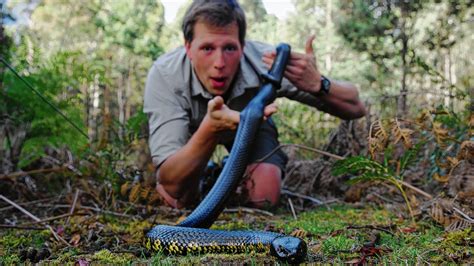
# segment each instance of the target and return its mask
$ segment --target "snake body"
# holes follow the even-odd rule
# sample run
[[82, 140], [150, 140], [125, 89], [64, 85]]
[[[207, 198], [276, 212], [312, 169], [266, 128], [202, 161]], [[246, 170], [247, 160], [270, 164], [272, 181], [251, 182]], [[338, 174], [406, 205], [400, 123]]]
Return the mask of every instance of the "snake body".
[[290, 47], [286, 44], [280, 44], [277, 48], [277, 56], [268, 74], [262, 75], [266, 81], [257, 94], [240, 114], [240, 121], [235, 140], [228, 161], [213, 187], [204, 199], [188, 217], [176, 226], [157, 225], [147, 233], [145, 240], [145, 246], [149, 249], [170, 254], [221, 253], [239, 253], [252, 251], [263, 252], [268, 252], [282, 260], [294, 263], [304, 260], [306, 253], [306, 245], [304, 241], [298, 238], [270, 232], [256, 231], [232, 231], [212, 230], [208, 229], [221, 213], [228, 198], [235, 189], [244, 173], [248, 162], [248, 155], [262, 121], [265, 106], [274, 101], [276, 97], [276, 90], [280, 85], [290, 52]]

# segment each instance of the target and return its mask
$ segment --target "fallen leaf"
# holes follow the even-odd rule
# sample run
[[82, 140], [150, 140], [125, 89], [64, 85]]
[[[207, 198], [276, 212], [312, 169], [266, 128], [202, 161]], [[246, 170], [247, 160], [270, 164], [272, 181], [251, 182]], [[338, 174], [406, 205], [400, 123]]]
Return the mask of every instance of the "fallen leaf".
[[76, 247], [78, 246], [81, 239], [81, 238], [80, 234], [74, 234], [70, 241], [68, 242], [71, 244]]

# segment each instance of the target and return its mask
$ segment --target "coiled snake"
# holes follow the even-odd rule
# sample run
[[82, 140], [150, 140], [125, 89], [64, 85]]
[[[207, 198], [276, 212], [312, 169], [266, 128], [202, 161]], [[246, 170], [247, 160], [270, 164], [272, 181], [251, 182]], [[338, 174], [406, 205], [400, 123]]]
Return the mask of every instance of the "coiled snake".
[[248, 155], [263, 118], [264, 107], [276, 99], [276, 91], [279, 87], [290, 55], [290, 45], [280, 43], [277, 47], [277, 55], [269, 73], [263, 75], [265, 82], [258, 93], [240, 114], [240, 120], [235, 139], [228, 161], [213, 187], [204, 199], [188, 217], [176, 226], [157, 225], [146, 234], [145, 246], [149, 249], [170, 254], [225, 253], [240, 253], [252, 251], [262, 252], [267, 251], [281, 260], [293, 263], [303, 262], [306, 256], [306, 243], [299, 238], [286, 236], [282, 234], [260, 231], [227, 231], [206, 229], [211, 226], [223, 209], [228, 198], [235, 189], [244, 173], [248, 162]]

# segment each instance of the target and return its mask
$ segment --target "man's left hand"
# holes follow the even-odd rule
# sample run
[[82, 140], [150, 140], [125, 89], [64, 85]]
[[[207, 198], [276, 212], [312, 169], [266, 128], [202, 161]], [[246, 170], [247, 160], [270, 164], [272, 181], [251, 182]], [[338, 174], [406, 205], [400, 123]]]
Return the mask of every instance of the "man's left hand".
[[[305, 53], [292, 52], [284, 74], [285, 77], [293, 83], [298, 89], [309, 92], [313, 93], [317, 93], [320, 91], [321, 79], [321, 75], [317, 68], [316, 59], [314, 55], [314, 51], [312, 45], [315, 36], [313, 35], [307, 39], [305, 47]], [[264, 53], [262, 60], [266, 64], [269, 69], [270, 68], [276, 56], [276, 51]]]

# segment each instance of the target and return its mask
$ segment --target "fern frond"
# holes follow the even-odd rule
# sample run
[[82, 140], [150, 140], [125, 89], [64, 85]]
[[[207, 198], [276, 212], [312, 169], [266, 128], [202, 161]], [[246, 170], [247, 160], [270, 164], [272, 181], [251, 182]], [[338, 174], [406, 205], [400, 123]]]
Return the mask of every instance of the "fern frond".
[[383, 151], [385, 147], [388, 140], [389, 135], [388, 134], [384, 128], [381, 121], [379, 120], [375, 120], [371, 125], [369, 131], [368, 141], [369, 147], [368, 147], [371, 158], [375, 158], [376, 152], [379, 151]]
[[351, 183], [354, 183], [362, 181], [375, 180], [386, 179], [392, 176], [389, 169], [377, 162], [362, 156], [356, 156], [354, 157], [350, 157], [346, 159], [341, 160], [335, 163], [332, 171], [333, 175], [337, 175], [348, 174], [356, 175], [358, 176], [350, 180]]
[[441, 123], [439, 122], [433, 122], [433, 126], [432, 131], [435, 137], [435, 139], [440, 148], [446, 148], [447, 144], [447, 140], [449, 140], [449, 134], [448, 130], [443, 128]]
[[409, 165], [415, 162], [415, 159], [420, 150], [425, 143], [426, 142], [419, 142], [412, 148], [406, 151], [400, 159], [400, 165], [399, 172], [400, 170], [400, 175], [402, 175], [403, 171], [406, 170]]
[[395, 118], [395, 119], [392, 126], [392, 133], [395, 139], [393, 144], [397, 144], [400, 140], [402, 140], [404, 147], [408, 149], [412, 147], [412, 140], [411, 135], [414, 131], [408, 128], [402, 128], [397, 118]]

